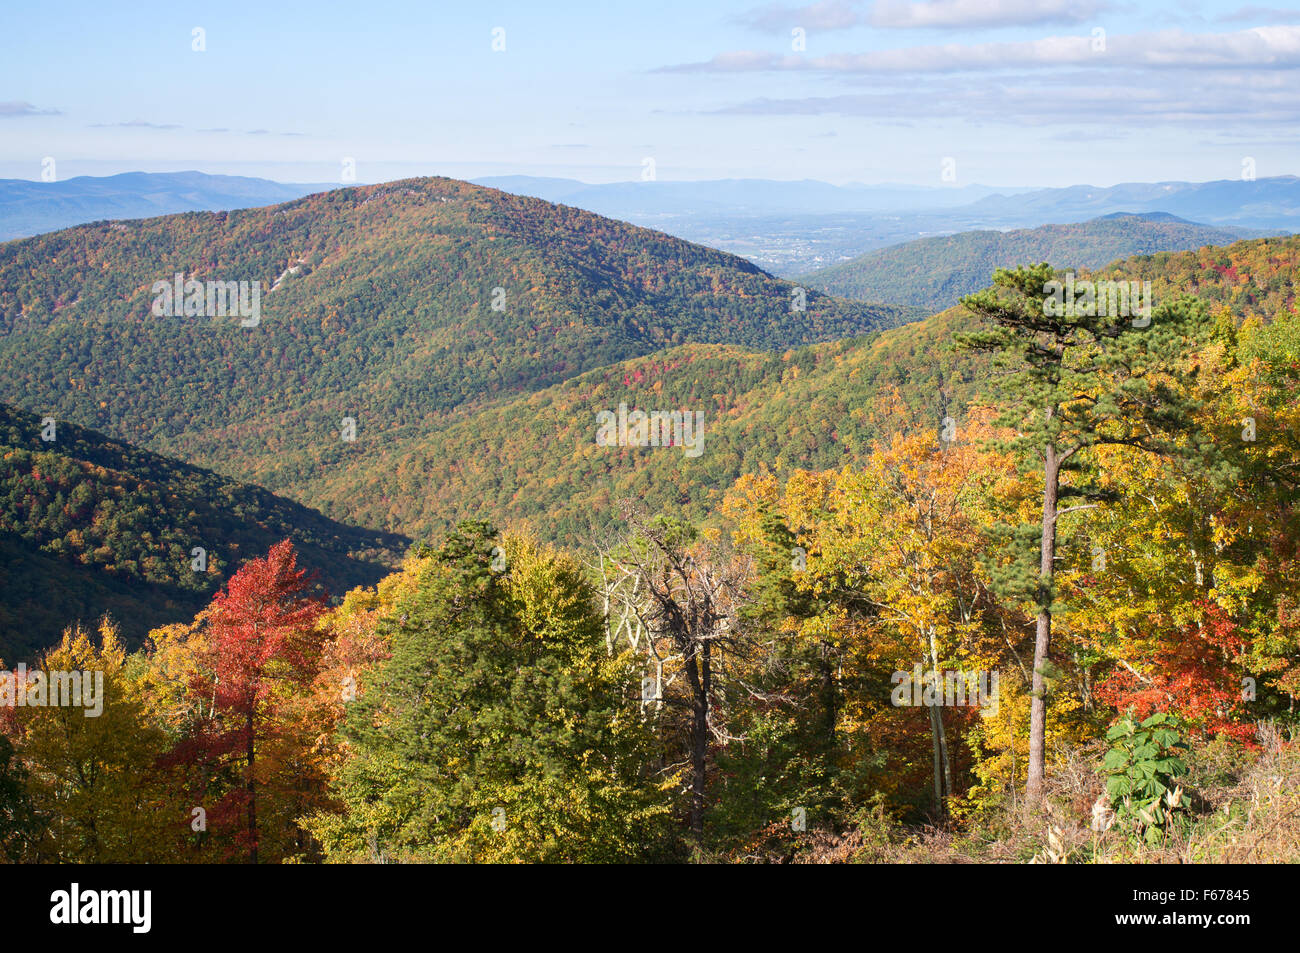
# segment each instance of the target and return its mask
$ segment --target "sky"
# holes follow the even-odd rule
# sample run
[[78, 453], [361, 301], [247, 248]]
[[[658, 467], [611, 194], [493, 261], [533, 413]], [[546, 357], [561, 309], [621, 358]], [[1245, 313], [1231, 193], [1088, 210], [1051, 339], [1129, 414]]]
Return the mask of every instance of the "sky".
[[44, 168], [63, 180], [74, 175], [191, 169], [296, 182], [383, 181], [414, 175], [540, 175], [600, 182], [638, 180], [651, 159], [658, 180], [760, 178], [927, 185], [1051, 186], [1239, 178], [1248, 166], [1257, 177], [1300, 173], [1300, 0], [1245, 5], [1239, 0], [1150, 0], [823, 0], [810, 4], [693, 0], [530, 2], [223, 2], [71, 0], [58, 5], [8, 2], [0, 12], [0, 177], [40, 180]]

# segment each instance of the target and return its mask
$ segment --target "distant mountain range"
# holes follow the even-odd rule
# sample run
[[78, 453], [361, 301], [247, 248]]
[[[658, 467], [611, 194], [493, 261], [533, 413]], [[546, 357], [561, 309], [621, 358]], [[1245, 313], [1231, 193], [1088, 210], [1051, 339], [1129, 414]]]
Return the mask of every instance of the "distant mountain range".
[[132, 219], [190, 211], [217, 211], [274, 204], [335, 187], [330, 185], [285, 184], [258, 178], [186, 172], [172, 173], [126, 173], [104, 177], [82, 176], [50, 183], [13, 179], [0, 179], [0, 242], [94, 221]]
[[1115, 213], [1084, 222], [1007, 231], [973, 231], [916, 240], [865, 254], [848, 262], [810, 273], [799, 280], [808, 286], [832, 294], [868, 301], [883, 301], [920, 306], [936, 312], [955, 304], [962, 296], [987, 287], [993, 269], [1045, 261], [1060, 268], [1097, 268], [1123, 257], [1228, 244], [1254, 235], [1242, 229], [1197, 224], [1163, 212], [1135, 214]]
[[1047, 221], [1068, 223], [1116, 212], [1164, 212], [1202, 223], [1288, 231], [1300, 229], [1300, 177], [1289, 175], [1251, 180], [1222, 180], [1200, 183], [1175, 182], [1129, 183], [1103, 188], [1082, 185], [1033, 191], [1014, 196], [989, 196], [975, 202], [962, 211], [972, 215], [1006, 219], [1020, 219], [1023, 224]]
[[985, 186], [941, 187], [834, 185], [818, 182], [777, 182], [762, 180], [724, 180], [712, 182], [646, 182], [587, 185], [570, 180], [510, 176], [481, 180], [508, 191], [540, 197], [662, 230], [685, 239], [745, 256], [776, 275], [791, 277], [845, 262], [872, 250], [921, 238], [974, 230], [1030, 228], [1048, 224], [1071, 224], [1114, 213], [1140, 214], [1162, 212], [1192, 221], [1245, 229], [1235, 237], [1300, 232], [1300, 177], [1284, 176], [1246, 181], [1131, 183], [1102, 188], [1084, 185], [1050, 189], [994, 188]]
[[[1164, 212], [1197, 222], [1243, 228], [1247, 234], [1280, 234], [1300, 230], [1300, 178], [1286, 176], [1246, 181], [1134, 183], [1102, 188], [1087, 186], [1046, 189], [989, 186], [833, 185], [813, 180], [791, 181], [740, 179], [677, 182], [664, 180], [591, 184], [572, 179], [523, 176], [495, 176], [478, 180], [479, 184], [612, 217], [745, 257], [777, 276], [791, 277], [850, 260], [866, 252], [919, 238], [973, 230], [1001, 230], [1086, 221], [1106, 214]], [[0, 179], [0, 241], [96, 221], [119, 221], [187, 211], [214, 211], [263, 206], [339, 187], [332, 184], [283, 184], [262, 179], [187, 173], [132, 173], [102, 178], [83, 177], [55, 183]]]
[[642, 181], [590, 184], [571, 179], [512, 175], [484, 177], [473, 181], [479, 184], [628, 220], [657, 215], [678, 216], [707, 212], [760, 215], [783, 214], [836, 214], [846, 212], [918, 211], [967, 205], [981, 199], [1030, 192], [1028, 188], [997, 188], [980, 185], [937, 187], [851, 183], [839, 186], [815, 180], [730, 179], [697, 181]]
[[591, 185], [574, 180], [516, 175], [481, 178], [474, 182], [631, 221], [646, 215], [691, 216], [722, 212], [764, 216], [778, 214], [820, 215], [853, 212], [924, 212], [948, 208], [964, 218], [976, 217], [1016, 224], [1071, 223], [1113, 213], [1163, 212], [1212, 224], [1235, 224], [1253, 228], [1296, 227], [1300, 222], [1300, 177], [1292, 175], [1250, 180], [1223, 180], [1200, 183], [1179, 182], [1127, 183], [1106, 187], [1079, 185], [1060, 188], [998, 188], [980, 185], [937, 187], [850, 184], [838, 186], [814, 180], [788, 181], [741, 179], [706, 181], [647, 181]]

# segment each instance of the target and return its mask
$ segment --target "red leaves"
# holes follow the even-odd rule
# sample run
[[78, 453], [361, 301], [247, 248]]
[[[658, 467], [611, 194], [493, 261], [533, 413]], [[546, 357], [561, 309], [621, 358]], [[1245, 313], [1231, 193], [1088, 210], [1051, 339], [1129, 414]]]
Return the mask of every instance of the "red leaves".
[[1137, 719], [1143, 719], [1155, 712], [1172, 712], [1186, 719], [1196, 733], [1213, 736], [1221, 733], [1237, 740], [1248, 741], [1256, 734], [1253, 724], [1236, 722], [1232, 717], [1242, 702], [1241, 681], [1231, 661], [1244, 650], [1246, 644], [1223, 608], [1203, 600], [1201, 622], [1182, 626], [1176, 635], [1162, 640], [1145, 667], [1151, 672], [1145, 681], [1126, 669], [1117, 670], [1097, 687], [1097, 695], [1103, 701], [1121, 711], [1132, 708]]
[[296, 551], [288, 539], [273, 546], [266, 557], [248, 561], [230, 580], [226, 588], [214, 597], [211, 616], [211, 663], [215, 681], [216, 709], [249, 713], [266, 698], [271, 680], [282, 677], [305, 682], [313, 673], [320, 644], [312, 635], [315, 624], [326, 608], [322, 599], [311, 592], [313, 582], [306, 571], [296, 567]]
[[[265, 743], [293, 734], [284, 713], [297, 690], [307, 689], [319, 668], [322, 638], [316, 624], [328, 608], [307, 571], [298, 569], [293, 545], [287, 539], [273, 546], [265, 557], [248, 560], [214, 598], [207, 616], [209, 641], [190, 689], [198, 710], [208, 713], [172, 751], [167, 761], [195, 767], [194, 790], [212, 809], [209, 822], [228, 838], [225, 846], [247, 854], [256, 863], [259, 838], [256, 819], [257, 791], [267, 770], [258, 754]], [[222, 766], [242, 761], [243, 783], [221, 782]], [[234, 821], [246, 813], [247, 827], [241, 831]]]

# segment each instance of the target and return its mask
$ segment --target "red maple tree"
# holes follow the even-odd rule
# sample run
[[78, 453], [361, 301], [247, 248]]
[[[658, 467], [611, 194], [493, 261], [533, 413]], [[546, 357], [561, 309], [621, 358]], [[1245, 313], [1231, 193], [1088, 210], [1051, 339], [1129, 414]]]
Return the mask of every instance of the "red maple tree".
[[320, 661], [321, 638], [315, 623], [327, 609], [323, 596], [317, 593], [313, 576], [297, 566], [297, 554], [290, 540], [273, 545], [266, 557], [249, 560], [232, 576], [225, 588], [215, 596], [208, 616], [210, 636], [206, 672], [196, 677], [192, 690], [211, 704], [211, 718], [203, 728], [176, 749], [177, 760], [210, 765], [234, 758], [243, 760], [244, 788], [230, 791], [214, 809], [214, 817], [247, 815], [246, 837], [249, 862], [258, 863], [256, 758], [259, 742], [275, 729], [278, 686], [304, 686], [312, 680]]

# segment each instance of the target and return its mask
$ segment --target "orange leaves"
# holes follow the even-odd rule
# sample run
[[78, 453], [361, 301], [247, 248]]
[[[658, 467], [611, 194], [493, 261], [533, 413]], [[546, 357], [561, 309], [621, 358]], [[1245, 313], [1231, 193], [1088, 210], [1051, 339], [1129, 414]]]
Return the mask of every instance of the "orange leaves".
[[1236, 722], [1232, 717], [1242, 705], [1242, 683], [1231, 662], [1245, 649], [1245, 641], [1225, 611], [1214, 603], [1203, 601], [1200, 605], [1204, 615], [1199, 621], [1181, 626], [1177, 632], [1159, 640], [1141, 667], [1146, 672], [1130, 667], [1117, 669], [1097, 687], [1097, 697], [1121, 712], [1132, 708], [1137, 719], [1143, 719], [1153, 712], [1174, 712], [1187, 720], [1199, 733], [1210, 736], [1221, 734], [1243, 741], [1252, 739], [1256, 733], [1254, 724]]

